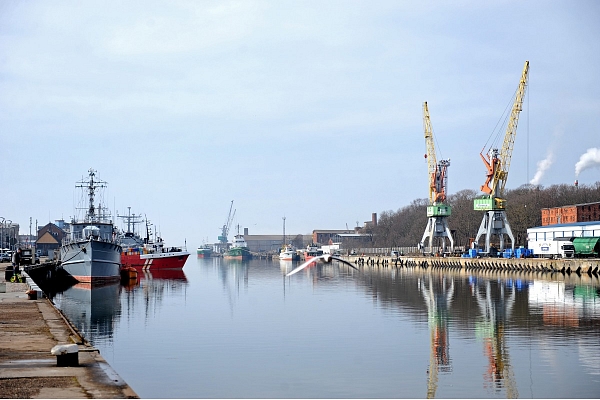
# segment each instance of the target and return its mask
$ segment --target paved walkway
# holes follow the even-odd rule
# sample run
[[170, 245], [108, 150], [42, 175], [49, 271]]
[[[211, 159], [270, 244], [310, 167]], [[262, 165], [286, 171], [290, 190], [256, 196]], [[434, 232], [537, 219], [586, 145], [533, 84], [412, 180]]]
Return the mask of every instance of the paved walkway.
[[[29, 288], [28, 284], [5, 282], [4, 273], [7, 264], [0, 264], [0, 398], [140, 398], [118, 375], [103, 358], [95, 348], [84, 342], [47, 298], [29, 300], [26, 292]], [[56, 367], [56, 357], [49, 352], [55, 345], [77, 343], [79, 350], [79, 367]]]

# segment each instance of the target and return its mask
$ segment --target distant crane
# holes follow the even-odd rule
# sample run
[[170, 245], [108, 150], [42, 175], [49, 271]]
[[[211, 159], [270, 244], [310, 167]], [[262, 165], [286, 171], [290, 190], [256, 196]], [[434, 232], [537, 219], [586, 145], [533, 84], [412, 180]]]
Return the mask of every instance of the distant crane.
[[529, 66], [529, 61], [526, 61], [517, 91], [501, 149], [490, 149], [484, 157], [482, 149], [480, 155], [486, 167], [486, 180], [480, 189], [485, 194], [478, 198], [474, 199], [474, 210], [481, 210], [485, 211], [479, 230], [475, 239], [475, 243], [479, 242], [480, 237], [485, 233], [485, 253], [490, 254], [490, 239], [492, 234], [497, 235], [499, 239], [500, 251], [504, 251], [504, 234], [508, 235], [511, 241], [512, 250], [514, 250], [515, 243], [513, 234], [505, 212], [506, 202], [504, 198], [504, 191], [508, 175], [517, 129], [518, 121], [527, 85]]
[[233, 215], [232, 213], [233, 201], [232, 199], [229, 211], [228, 216], [222, 228], [222, 230], [221, 234], [218, 238], [222, 250], [227, 249], [228, 237], [229, 230], [231, 226], [232, 221], [235, 215], [235, 210], [233, 210]]
[[429, 203], [427, 210], [428, 223], [421, 241], [418, 246], [425, 251], [426, 241], [429, 241], [430, 252], [433, 253], [433, 241], [435, 237], [442, 237], [442, 252], [446, 253], [446, 236], [450, 242], [450, 251], [453, 252], [454, 248], [454, 243], [452, 235], [448, 225], [447, 219], [451, 214], [451, 206], [446, 204], [447, 190], [447, 169], [450, 164], [450, 159], [437, 161], [432, 129], [427, 102], [423, 102], [424, 128], [424, 132], [427, 150], [426, 157], [428, 165], [429, 187]]

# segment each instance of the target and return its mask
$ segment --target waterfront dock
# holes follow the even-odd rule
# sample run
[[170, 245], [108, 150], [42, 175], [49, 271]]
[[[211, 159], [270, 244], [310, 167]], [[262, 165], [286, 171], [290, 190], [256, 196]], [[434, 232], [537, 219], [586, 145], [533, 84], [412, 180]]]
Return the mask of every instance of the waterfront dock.
[[452, 270], [477, 271], [498, 271], [529, 272], [579, 274], [597, 275], [600, 271], [600, 259], [594, 258], [579, 259], [569, 258], [554, 259], [536, 258], [492, 258], [434, 257], [420, 256], [405, 257], [407, 256], [394, 257], [375, 255], [362, 255], [345, 257], [350, 262], [357, 265], [384, 268], [419, 267]]
[[[1, 277], [0, 282], [0, 393], [2, 398], [140, 398], [112, 368], [95, 348], [88, 343], [49, 300], [37, 295], [37, 291], [28, 283], [19, 283], [5, 282], [4, 273], [8, 263], [1, 263], [0, 268]], [[60, 344], [76, 344], [78, 351], [78, 366], [57, 367], [57, 357], [51, 354], [52, 347]]]

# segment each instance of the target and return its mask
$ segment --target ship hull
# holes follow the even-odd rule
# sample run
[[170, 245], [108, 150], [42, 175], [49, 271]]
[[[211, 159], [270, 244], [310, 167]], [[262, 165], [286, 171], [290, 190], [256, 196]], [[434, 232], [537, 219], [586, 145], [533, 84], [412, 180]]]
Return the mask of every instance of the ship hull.
[[157, 253], [143, 254], [127, 251], [121, 255], [121, 260], [123, 265], [131, 266], [138, 269], [150, 270], [169, 269], [182, 269], [186, 261], [189, 256], [189, 252], [173, 252]]
[[223, 257], [226, 259], [246, 260], [251, 258], [251, 254], [249, 250], [246, 248], [232, 248], [225, 253]]
[[208, 249], [197, 249], [197, 257], [200, 258], [207, 258], [211, 256], [212, 252], [212, 250]]
[[305, 261], [307, 261], [319, 256], [323, 255], [323, 252], [321, 251], [317, 251], [319, 252], [306, 252], [304, 253], [304, 257]]
[[283, 252], [285, 253], [280, 253], [279, 258], [280, 260], [285, 261], [298, 261], [299, 259], [299, 257], [297, 253], [293, 252]]
[[94, 285], [116, 282], [120, 281], [121, 247], [111, 242], [92, 240], [85, 241], [77, 241], [61, 246], [61, 268], [79, 282]]

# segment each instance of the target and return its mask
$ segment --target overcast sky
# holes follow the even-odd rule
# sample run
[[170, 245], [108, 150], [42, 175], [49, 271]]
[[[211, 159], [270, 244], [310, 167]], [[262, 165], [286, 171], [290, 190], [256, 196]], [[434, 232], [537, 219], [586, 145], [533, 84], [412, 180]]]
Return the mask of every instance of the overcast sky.
[[[371, 219], [371, 213], [398, 209], [428, 195], [422, 104], [428, 102], [439, 158], [450, 158], [448, 191], [478, 190], [485, 180], [485, 168], [479, 155], [514, 97], [526, 59], [530, 62], [529, 85], [520, 117], [507, 188], [516, 188], [535, 179], [542, 186], [565, 183], [592, 184], [600, 180], [598, 154], [590, 153], [591, 163], [576, 176], [575, 165], [589, 149], [600, 149], [600, 2], [594, 1], [121, 1], [0, 1], [0, 216], [21, 224], [21, 233], [29, 233], [29, 217], [40, 224], [72, 216], [77, 197], [75, 185], [93, 167], [108, 184], [107, 205], [114, 211], [144, 214], [158, 227], [168, 244], [179, 245], [186, 240], [189, 248], [217, 240], [233, 199], [236, 212], [234, 223], [254, 234], [281, 234], [286, 216], [286, 234], [309, 233], [315, 229], [344, 229]], [[545, 173], [536, 175], [539, 163], [545, 160]]]

